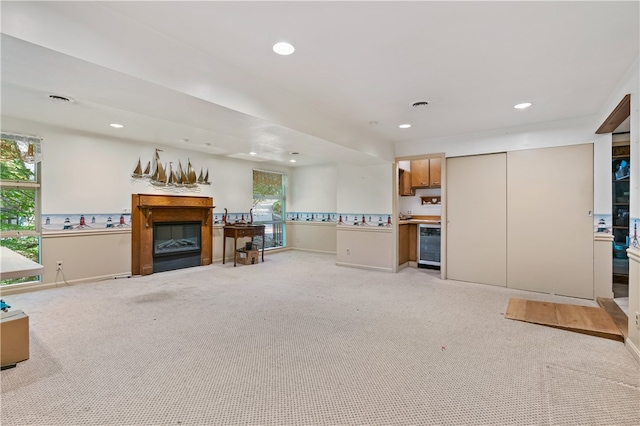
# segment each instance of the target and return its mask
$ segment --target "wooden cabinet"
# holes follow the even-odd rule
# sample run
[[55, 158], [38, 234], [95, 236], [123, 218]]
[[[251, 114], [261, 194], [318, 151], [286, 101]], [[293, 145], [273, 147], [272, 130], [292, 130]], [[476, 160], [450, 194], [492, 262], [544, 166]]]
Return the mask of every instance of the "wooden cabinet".
[[414, 188], [424, 188], [429, 186], [429, 162], [428, 158], [423, 160], [413, 160], [410, 162], [411, 174], [411, 186]]
[[409, 261], [417, 261], [417, 245], [418, 237], [417, 239], [418, 226], [415, 224], [409, 224], [409, 231], [408, 229], [409, 237], [409, 249], [408, 247], [409, 253]]
[[441, 158], [429, 158], [429, 187], [435, 188], [436, 187], [441, 187]]
[[399, 196], [411, 196], [415, 195], [415, 191], [412, 187], [411, 176], [411, 172], [407, 170], [401, 169], [399, 171]]
[[401, 265], [409, 261], [409, 230], [410, 224], [400, 224], [399, 227], [399, 245], [398, 264]]
[[398, 264], [402, 265], [407, 262], [411, 261], [415, 262], [417, 258], [417, 224], [402, 224], [397, 228], [399, 229], [398, 250]]
[[412, 188], [437, 188], [441, 187], [441, 158], [433, 158], [418, 160], [411, 160], [411, 184]]

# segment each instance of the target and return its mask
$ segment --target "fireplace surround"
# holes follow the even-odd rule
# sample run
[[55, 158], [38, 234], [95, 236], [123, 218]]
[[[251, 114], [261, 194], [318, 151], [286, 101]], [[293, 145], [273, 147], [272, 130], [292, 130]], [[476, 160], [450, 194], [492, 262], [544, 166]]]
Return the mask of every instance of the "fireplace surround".
[[[132, 233], [132, 275], [147, 275], [158, 272], [186, 267], [208, 265], [212, 263], [212, 218], [213, 200], [209, 197], [177, 196], [166, 195], [132, 194], [132, 211], [131, 215]], [[164, 246], [157, 249], [157, 241], [154, 241], [154, 231], [161, 233], [160, 243]], [[179, 231], [175, 228], [178, 224], [187, 225], [188, 231]], [[174, 249], [172, 253], [166, 251], [171, 245]]]

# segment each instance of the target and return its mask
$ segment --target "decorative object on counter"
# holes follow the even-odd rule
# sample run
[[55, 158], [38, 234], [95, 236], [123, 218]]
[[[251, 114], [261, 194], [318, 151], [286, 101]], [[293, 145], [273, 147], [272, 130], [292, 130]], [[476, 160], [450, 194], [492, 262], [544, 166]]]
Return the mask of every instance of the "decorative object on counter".
[[168, 166], [162, 164], [159, 153], [161, 149], [156, 149], [152, 161], [149, 161], [143, 172], [140, 157], [131, 175], [135, 180], [147, 179], [155, 187], [168, 190], [187, 190], [192, 191], [198, 189], [198, 185], [210, 185], [208, 168], [205, 175], [203, 169], [201, 168], [199, 177], [196, 176], [196, 172], [189, 159], [188, 160], [186, 172], [182, 166], [181, 161], [178, 161], [178, 167], [175, 172], [173, 168], [173, 162], [169, 162]]
[[441, 204], [441, 196], [420, 196], [422, 205], [428, 204], [435, 205]]

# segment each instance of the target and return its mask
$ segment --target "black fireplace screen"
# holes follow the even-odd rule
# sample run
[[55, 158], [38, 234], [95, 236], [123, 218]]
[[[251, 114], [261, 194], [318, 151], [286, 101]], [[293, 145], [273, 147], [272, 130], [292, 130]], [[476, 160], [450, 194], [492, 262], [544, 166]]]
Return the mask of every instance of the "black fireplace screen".
[[154, 224], [153, 241], [154, 239], [154, 256], [161, 256], [192, 252], [199, 252], [201, 244], [201, 222], [182, 222], [180, 223], [158, 223]]

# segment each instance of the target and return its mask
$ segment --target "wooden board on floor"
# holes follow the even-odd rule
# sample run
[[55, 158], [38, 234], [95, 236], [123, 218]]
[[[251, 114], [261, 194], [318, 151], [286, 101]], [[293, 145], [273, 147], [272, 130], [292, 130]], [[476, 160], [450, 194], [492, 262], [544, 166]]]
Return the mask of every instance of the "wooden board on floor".
[[599, 306], [606, 310], [609, 315], [624, 337], [626, 339], [628, 336], [628, 319], [627, 315], [619, 306], [613, 299], [608, 298], [604, 298], [598, 297], [597, 300]]
[[624, 337], [614, 322], [603, 308], [535, 301], [511, 298], [505, 314], [505, 318], [538, 324], [624, 342]]

